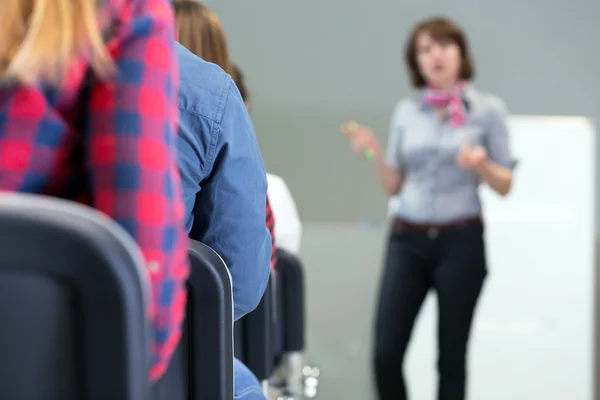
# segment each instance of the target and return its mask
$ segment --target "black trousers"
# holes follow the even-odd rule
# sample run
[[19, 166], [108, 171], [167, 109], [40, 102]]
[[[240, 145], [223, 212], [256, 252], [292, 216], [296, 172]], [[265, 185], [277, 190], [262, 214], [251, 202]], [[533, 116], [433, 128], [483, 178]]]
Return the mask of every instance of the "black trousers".
[[374, 370], [380, 400], [407, 400], [406, 386], [403, 375], [403, 362], [415, 320], [428, 291], [433, 288], [437, 294], [439, 314], [438, 331], [438, 367], [439, 377], [438, 400], [465, 400], [467, 345], [474, 311], [487, 271], [484, 247], [483, 228], [481, 224], [444, 229], [435, 236], [419, 231], [398, 231], [393, 229], [390, 236], [383, 278], [381, 284], [375, 331]]

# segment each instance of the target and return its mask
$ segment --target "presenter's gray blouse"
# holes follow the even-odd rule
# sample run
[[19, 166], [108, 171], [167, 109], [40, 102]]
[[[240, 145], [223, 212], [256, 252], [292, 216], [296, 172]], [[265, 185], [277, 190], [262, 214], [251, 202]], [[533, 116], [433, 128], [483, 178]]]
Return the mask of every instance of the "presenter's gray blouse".
[[467, 119], [465, 124], [457, 128], [452, 127], [447, 120], [440, 120], [432, 107], [425, 105], [422, 101], [420, 92], [398, 103], [393, 113], [385, 161], [404, 175], [404, 182], [393, 214], [407, 221], [417, 223], [448, 223], [480, 215], [482, 210], [478, 190], [480, 180], [476, 173], [462, 169], [456, 163], [455, 158], [461, 146], [468, 142], [473, 146], [480, 145], [485, 147], [491, 160], [501, 166], [512, 169], [517, 165], [510, 151], [506, 107], [498, 97], [478, 90], [470, 84], [464, 92], [463, 100], [467, 111]]

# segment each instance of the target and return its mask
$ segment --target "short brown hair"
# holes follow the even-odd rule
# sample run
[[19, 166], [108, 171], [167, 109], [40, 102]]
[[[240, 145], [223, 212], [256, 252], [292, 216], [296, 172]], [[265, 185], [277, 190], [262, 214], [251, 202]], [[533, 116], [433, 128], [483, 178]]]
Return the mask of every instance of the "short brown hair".
[[459, 76], [460, 79], [469, 80], [473, 78], [475, 74], [474, 66], [469, 49], [468, 43], [465, 35], [459, 26], [451, 20], [441, 17], [434, 17], [421, 22], [414, 26], [406, 45], [405, 52], [405, 60], [410, 73], [412, 83], [414, 87], [421, 88], [427, 84], [419, 69], [417, 61], [417, 40], [422, 33], [428, 33], [433, 39], [437, 41], [446, 39], [451, 41], [459, 47], [461, 55], [461, 66]]
[[245, 80], [243, 72], [240, 70], [238, 66], [234, 64], [233, 67], [233, 75], [232, 77], [241, 95], [243, 101], [247, 101], [250, 99], [248, 98], [249, 94], [247, 88], [245, 84]]
[[232, 75], [233, 71], [225, 34], [221, 24], [217, 16], [204, 4], [196, 0], [174, 0], [174, 8], [178, 39], [181, 44], [193, 53], [204, 60], [218, 65], [227, 73]]

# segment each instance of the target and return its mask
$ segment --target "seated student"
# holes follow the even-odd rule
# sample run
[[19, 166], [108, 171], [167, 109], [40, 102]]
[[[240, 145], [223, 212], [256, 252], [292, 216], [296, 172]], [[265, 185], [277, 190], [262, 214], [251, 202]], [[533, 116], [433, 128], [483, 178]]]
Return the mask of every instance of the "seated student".
[[[268, 189], [268, 194], [270, 205], [275, 220], [274, 231], [275, 244], [277, 248], [284, 250], [293, 255], [298, 256], [300, 251], [302, 227], [297, 208], [291, 193], [283, 178], [274, 174], [267, 173]], [[245, 83], [244, 75], [237, 65], [233, 65], [233, 78], [245, 104], [247, 109], [250, 110], [250, 98], [248, 90]]]
[[99, 3], [95, 0], [1, 0], [0, 5], [2, 20], [0, 27], [0, 122], [0, 190], [48, 195], [85, 203], [113, 218], [136, 240], [146, 260], [151, 281], [154, 301], [148, 312], [154, 325], [152, 365], [149, 376], [153, 381], [162, 375], [180, 338], [186, 298], [184, 286], [188, 274], [186, 233], [183, 228], [183, 203], [181, 199], [181, 185], [176, 163], [177, 86], [177, 64], [174, 52], [173, 16], [168, 0], [122, 0]]
[[[276, 244], [275, 227], [276, 225], [275, 220], [275, 216], [271, 206], [268, 193], [269, 191], [267, 188], [266, 205], [266, 225], [269, 231], [271, 238], [271, 250], [270, 265], [273, 272], [275, 272], [276, 262], [277, 262], [276, 249]], [[267, 184], [268, 182], [268, 173], [267, 176]]]
[[[196, 0], [175, 0], [174, 5], [179, 41], [181, 44], [197, 56], [206, 61], [217, 65], [221, 67], [223, 71], [232, 76], [234, 71], [230, 56], [224, 31], [218, 17], [206, 6], [202, 3]], [[274, 219], [269, 202], [268, 197], [266, 200], [266, 214], [267, 218], [266, 223], [271, 235], [272, 241], [271, 267], [274, 268], [276, 259], [274, 233]]]
[[[176, 52], [180, 63], [179, 126], [179, 165], [182, 177], [186, 214], [185, 226], [192, 238], [203, 242], [219, 253], [229, 267], [232, 277], [235, 313], [236, 320], [256, 308], [263, 294], [269, 275], [268, 267], [272, 249], [270, 235], [265, 223], [267, 218], [265, 203], [267, 187], [266, 174], [251, 122], [235, 85], [231, 78], [219, 65], [208, 62], [186, 48], [186, 44], [203, 42], [197, 35], [204, 29], [204, 23], [197, 9], [210, 11], [201, 3], [194, 1], [178, 1], [174, 3], [179, 42]], [[211, 49], [211, 41], [217, 36], [214, 30], [207, 40], [203, 41], [204, 49]]]
[[[271, 203], [272, 213], [277, 223], [273, 226], [274, 252], [276, 247], [278, 252], [289, 251], [293, 254], [298, 255], [300, 244], [300, 223], [294, 202], [288, 189], [283, 179], [275, 175], [267, 173], [268, 187], [268, 198]], [[277, 364], [283, 365], [279, 362], [284, 351], [284, 327], [282, 321], [284, 298], [284, 293], [278, 285], [273, 285], [274, 299], [273, 307], [274, 309], [274, 316], [273, 323], [277, 332], [274, 343], [273, 350]], [[250, 110], [249, 94], [245, 82], [244, 76], [241, 70], [235, 65], [233, 65], [233, 78], [247, 109]], [[272, 382], [277, 386], [282, 385], [283, 381], [275, 377]], [[275, 254], [272, 258], [273, 264], [277, 261]], [[274, 264], [272, 269], [276, 272], [276, 268]]]
[[[263, 162], [249, 117], [233, 81], [219, 66], [202, 60], [179, 44], [177, 50], [180, 65], [179, 128], [179, 165], [182, 177], [186, 212], [187, 218], [185, 224], [191, 238], [207, 244], [220, 254], [230, 269], [233, 287], [234, 315], [236, 320], [257, 307], [265, 290], [270, 274], [270, 261], [272, 253], [272, 239], [265, 223], [267, 219], [265, 204], [267, 185]], [[235, 360], [234, 368], [235, 386], [234, 391], [235, 399], [261, 400], [265, 398], [258, 380], [241, 362]], [[187, 36], [180, 33], [179, 37], [184, 43]], [[176, 7], [183, 3], [177, 2]]]
[[302, 231], [302, 226], [295, 202], [291, 193], [285, 181], [282, 177], [271, 173], [267, 173], [268, 189], [268, 195], [271, 203], [271, 207], [277, 223], [274, 230], [277, 248], [281, 249], [296, 256], [300, 254]]

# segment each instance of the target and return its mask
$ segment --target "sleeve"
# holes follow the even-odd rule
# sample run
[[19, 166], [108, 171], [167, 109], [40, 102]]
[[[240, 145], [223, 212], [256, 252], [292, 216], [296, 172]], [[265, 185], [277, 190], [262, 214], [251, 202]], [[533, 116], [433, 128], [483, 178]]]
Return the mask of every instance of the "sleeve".
[[389, 136], [385, 153], [385, 161], [388, 166], [400, 172], [404, 169], [404, 162], [401, 150], [401, 146], [403, 131], [401, 123], [403, 102], [399, 102], [396, 106], [393, 113], [390, 124]]
[[194, 223], [190, 237], [201, 241], [219, 253], [229, 267], [232, 279], [234, 307], [234, 319], [238, 319], [256, 308], [262, 297], [270, 275], [270, 262], [272, 251], [272, 240], [266, 224], [266, 212], [265, 201], [267, 194], [266, 173], [251, 121], [237, 89], [232, 80], [228, 78], [222, 119], [210, 147], [212, 152], [206, 172], [207, 178], [198, 194], [194, 209]]
[[150, 377], [154, 381], [164, 372], [180, 337], [186, 299], [184, 287], [189, 271], [187, 260], [187, 240], [183, 222], [184, 214], [180, 178], [176, 164], [176, 143], [178, 67], [174, 53], [174, 34], [172, 10], [167, 0], [129, 0], [124, 3], [126, 19], [121, 21], [115, 47], [111, 49], [116, 69], [114, 79], [108, 83], [95, 80], [91, 83], [86, 146], [92, 194], [95, 207], [113, 218], [125, 228], [138, 243], [146, 260], [152, 287], [153, 298], [149, 312], [154, 328]]
[[490, 160], [503, 167], [510, 169], [514, 169], [517, 164], [517, 160], [512, 157], [510, 149], [510, 138], [507, 123], [508, 115], [508, 111], [505, 105], [501, 100], [494, 98], [491, 103], [490, 109], [487, 115], [487, 131], [485, 137], [485, 144]]
[[275, 227], [275, 240], [277, 247], [281, 248], [295, 255], [299, 255], [301, 244], [302, 230], [302, 226], [295, 202], [291, 193], [283, 178], [271, 174], [267, 174], [269, 200], [276, 220]]

